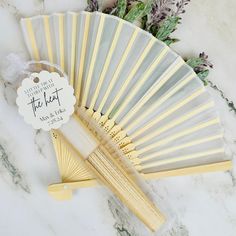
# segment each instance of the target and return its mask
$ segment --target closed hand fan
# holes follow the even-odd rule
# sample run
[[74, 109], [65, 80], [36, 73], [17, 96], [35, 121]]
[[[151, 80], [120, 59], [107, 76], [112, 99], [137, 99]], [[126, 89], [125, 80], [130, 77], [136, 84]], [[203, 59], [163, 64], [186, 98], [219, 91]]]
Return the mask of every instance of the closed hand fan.
[[[111, 140], [111, 144], [104, 142], [107, 149], [119, 163], [119, 157], [113, 149], [113, 144], [122, 154], [123, 158], [128, 160], [132, 167], [146, 179], [165, 176], [216, 170], [223, 170], [231, 168], [231, 162], [226, 160], [222, 138], [222, 132], [218, 115], [215, 110], [213, 101], [191, 68], [176, 54], [167, 46], [149, 34], [139, 28], [116, 17], [99, 13], [90, 13], [84, 12], [57, 14], [23, 19], [21, 23], [25, 41], [32, 59], [37, 60], [46, 60], [53, 64], [59, 65], [64, 72], [68, 74], [70, 82], [74, 88], [77, 101], [76, 112], [85, 125], [91, 130], [96, 130], [95, 134], [102, 143], [103, 137], [102, 132], [107, 133]], [[53, 131], [52, 135], [63, 182], [68, 182], [67, 187], [72, 188], [96, 184], [95, 176], [87, 167], [83, 159], [79, 159], [68, 139], [69, 134], [65, 134], [61, 131]], [[59, 184], [50, 186], [50, 191], [63, 193], [65, 184]], [[71, 192], [65, 190], [63, 197], [69, 197]], [[79, 141], [81, 133], [77, 133], [76, 136]], [[98, 131], [93, 127], [99, 126]]]

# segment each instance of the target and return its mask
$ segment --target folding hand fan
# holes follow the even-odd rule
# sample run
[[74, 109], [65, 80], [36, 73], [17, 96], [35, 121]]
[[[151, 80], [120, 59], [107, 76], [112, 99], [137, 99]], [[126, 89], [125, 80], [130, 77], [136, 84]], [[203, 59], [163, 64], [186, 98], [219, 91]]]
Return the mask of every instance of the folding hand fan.
[[[59, 13], [48, 16], [39, 16], [22, 19], [21, 24], [26, 44], [33, 60], [46, 60], [53, 64], [59, 65], [64, 72], [68, 74], [70, 82], [74, 88], [77, 101], [76, 112], [85, 125], [92, 131], [97, 124], [100, 128], [94, 132], [102, 143], [101, 128], [111, 137], [112, 145], [105, 143], [107, 149], [113, 154], [113, 158], [119, 162], [119, 157], [110, 146], [115, 145], [136, 171], [146, 179], [158, 177], [199, 172], [230, 169], [231, 165], [224, 153], [220, 121], [212, 100], [195, 73], [180, 57], [164, 44], [149, 34], [137, 27], [116, 17], [99, 13], [80, 12], [76, 13], [70, 12], [65, 14]], [[78, 158], [62, 130], [51, 132], [63, 181], [69, 189], [65, 189], [65, 184], [55, 184], [48, 189], [59, 197], [71, 197], [71, 189], [96, 184], [95, 176], [87, 167], [83, 159]], [[80, 141], [80, 132], [76, 137]]]

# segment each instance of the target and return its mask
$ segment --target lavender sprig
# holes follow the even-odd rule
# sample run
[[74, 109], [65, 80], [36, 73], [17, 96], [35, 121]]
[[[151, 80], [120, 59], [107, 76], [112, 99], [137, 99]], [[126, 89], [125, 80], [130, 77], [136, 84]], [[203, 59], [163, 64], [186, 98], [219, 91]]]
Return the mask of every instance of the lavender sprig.
[[205, 78], [208, 76], [209, 72], [209, 68], [213, 68], [213, 64], [208, 60], [208, 55], [207, 55], [203, 52], [199, 54], [199, 57], [189, 58], [191, 59], [186, 60], [186, 63], [193, 68], [193, 69], [200, 79], [203, 81], [204, 85], [206, 85], [208, 84], [208, 80]]
[[98, 1], [96, 0], [87, 0], [87, 2], [88, 6], [86, 7], [85, 11], [91, 12], [98, 11], [99, 7]]
[[180, 1], [176, 3], [176, 9], [175, 16], [178, 16], [185, 13], [185, 9], [184, 9], [186, 5], [188, 5], [190, 1], [191, 0], [180, 0]]
[[181, 0], [176, 2], [175, 0], [154, 0], [153, 4], [152, 5], [152, 9], [148, 17], [147, 18], [146, 25], [145, 29], [151, 33], [156, 37], [164, 42], [168, 45], [169, 45], [178, 41], [180, 41], [178, 39], [169, 37], [171, 36], [169, 35], [176, 30], [177, 26], [181, 21], [180, 15], [184, 13], [185, 13], [185, 6], [191, 1], [189, 0]]
[[154, 0], [152, 6], [152, 8], [149, 15], [148, 14], [147, 24], [146, 28], [149, 29], [153, 26], [157, 26], [158, 25], [169, 16], [172, 15], [172, 6], [174, 5], [175, 1], [173, 0]]

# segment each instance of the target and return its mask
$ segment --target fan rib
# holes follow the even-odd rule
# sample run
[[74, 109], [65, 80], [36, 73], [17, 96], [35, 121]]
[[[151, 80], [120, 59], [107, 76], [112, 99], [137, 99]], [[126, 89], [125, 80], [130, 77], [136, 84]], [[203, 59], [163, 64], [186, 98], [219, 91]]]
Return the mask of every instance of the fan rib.
[[104, 15], [101, 15], [97, 32], [95, 43], [93, 50], [92, 57], [90, 63], [88, 75], [85, 81], [84, 93], [82, 97], [82, 99], [81, 106], [84, 107], [86, 106], [86, 104], [90, 87], [93, 73], [94, 72], [94, 68], [97, 56], [98, 50], [100, 43], [103, 30], [104, 25], [105, 17]]
[[[43, 16], [44, 27], [45, 35], [46, 42], [48, 55], [48, 59], [50, 63], [54, 63], [52, 48], [52, 44], [50, 29], [49, 20], [49, 16], [45, 16], [47, 15]], [[51, 68], [51, 71], [53, 71], [53, 67], [49, 67]]]
[[205, 164], [196, 166], [193, 166], [181, 168], [170, 170], [159, 171], [159, 172], [141, 173], [141, 174], [146, 180], [153, 179], [158, 179], [168, 177], [176, 176], [180, 176], [192, 174], [197, 174], [209, 172], [222, 171], [226, 171], [232, 169], [232, 162], [230, 161], [221, 161], [223, 162], [218, 162], [209, 164]]
[[[64, 168], [65, 168], [64, 161], [65, 156], [63, 152], [62, 154], [62, 146], [61, 144], [62, 140], [57, 138], [59, 137], [58, 136], [55, 131], [51, 132], [52, 136], [52, 139], [54, 144], [54, 149], [56, 153], [57, 161], [59, 169], [60, 174], [63, 181], [67, 180], [66, 179]], [[53, 137], [54, 135], [57, 137]]]
[[82, 81], [84, 69], [84, 66], [86, 55], [88, 38], [89, 28], [91, 17], [91, 13], [89, 13], [85, 15], [85, 19], [84, 32], [82, 42], [82, 46], [80, 58], [81, 58], [79, 66], [77, 73], [77, 81], [75, 91], [75, 93], [78, 103], [80, 102], [80, 99], [82, 87]]
[[90, 109], [93, 109], [95, 105], [97, 99], [99, 95], [100, 90], [103, 84], [105, 77], [106, 74], [110, 64], [112, 56], [117, 45], [118, 40], [120, 36], [121, 31], [123, 26], [123, 21], [119, 21], [119, 23], [116, 30], [114, 37], [114, 38], [112, 41], [111, 46], [105, 61], [100, 77], [94, 93], [90, 106]]
[[68, 172], [67, 174], [68, 168], [68, 163], [69, 165], [68, 160], [70, 163], [70, 158], [67, 157], [69, 157], [68, 153], [68, 149], [66, 145], [62, 145], [65, 143], [62, 142], [60, 143], [61, 153], [63, 157], [63, 162], [61, 163], [63, 167], [63, 175], [66, 180], [68, 180]]
[[94, 177], [89, 170], [88, 170], [84, 161], [79, 155], [77, 152], [77, 154], [72, 150], [74, 150], [72, 146], [63, 136], [59, 131], [55, 131], [51, 132], [53, 142], [55, 151], [56, 153], [59, 170], [61, 176], [63, 181], [65, 182], [72, 181], [76, 181], [84, 179], [90, 179]]
[[32, 55], [31, 55], [34, 60], [40, 60], [39, 52], [38, 49], [36, 41], [35, 36], [32, 25], [32, 23], [31, 19], [27, 18], [24, 21], [26, 22], [26, 26], [30, 41], [32, 49], [33, 50]]
[[140, 30], [139, 28], [136, 28], [133, 33], [131, 37], [124, 53], [122, 56], [122, 57], [111, 79], [107, 89], [101, 101], [101, 102], [98, 107], [97, 112], [101, 113], [102, 110], [105, 104], [109, 94], [110, 94], [112, 89], [116, 82], [122, 68], [126, 60], [129, 53], [133, 46], [135, 40]]
[[190, 142], [187, 142], [180, 145], [169, 148], [164, 149], [158, 152], [149, 154], [150, 155], [144, 155], [146, 156], [137, 160], [140, 160], [140, 163], [136, 163], [138, 164], [146, 162], [152, 160], [152, 159], [160, 157], [162, 155], [168, 154], [178, 150], [190, 147], [201, 144], [209, 142], [215, 140], [224, 138], [223, 137], [223, 133], [207, 137], [194, 140]]
[[71, 36], [72, 34], [71, 41], [71, 54], [70, 63], [71, 65], [69, 75], [70, 81], [70, 85], [73, 86], [74, 86], [74, 81], [75, 65], [75, 59], [76, 43], [76, 37], [77, 21], [77, 14], [73, 13], [69, 13], [72, 14], [72, 31]]
[[62, 151], [63, 159], [62, 165], [64, 166], [64, 170], [63, 174], [67, 182], [68, 180], [68, 170], [70, 163], [71, 159], [69, 158], [68, 151], [67, 147], [63, 145], [64, 146], [61, 146]]
[[136, 141], [135, 142], [136, 145], [138, 146], [148, 141], [158, 135], [174, 127], [175, 126], [180, 124], [198, 114], [214, 106], [214, 102], [210, 101], [212, 102], [210, 102], [198, 107], [192, 111], [181, 117], [176, 119], [168, 124], [164, 126], [159, 129], [151, 131], [147, 134]]
[[64, 50], [64, 15], [62, 14], [57, 14], [56, 16], [58, 17], [59, 31], [59, 51], [60, 57], [59, 55], [60, 61], [60, 67], [61, 67], [63, 71], [65, 71], [65, 67]]
[[[179, 176], [198, 174], [209, 172], [222, 171], [226, 171], [232, 169], [232, 161], [220, 161], [222, 162], [217, 162], [208, 164], [204, 164], [196, 166], [185, 167], [181, 168], [165, 170], [157, 172], [140, 173], [140, 174], [145, 180], [149, 180], [165, 178], [168, 177]], [[78, 188], [91, 187], [96, 185], [100, 183], [95, 179], [87, 179], [85, 180], [79, 180], [74, 182], [58, 183], [50, 185], [49, 186], [48, 190], [50, 193], [54, 191], [54, 186], [56, 191], [63, 190], [64, 190], [65, 186], [67, 186], [72, 190], [74, 190]]]
[[142, 165], [138, 165], [135, 167], [139, 170], [142, 170], [150, 168], [153, 168], [164, 165], [169, 164], [178, 163], [176, 162], [184, 161], [192, 159], [196, 159], [201, 157], [208, 156], [220, 153], [224, 153], [224, 148], [217, 148], [219, 149], [214, 149], [203, 152], [200, 152], [192, 154], [181, 156], [176, 157], [166, 160], [162, 160], [154, 162], [149, 164]]
[[[139, 110], [160, 88], [164, 85], [179, 68], [183, 65], [183, 61], [178, 58], [177, 58], [173, 66], [173, 68], [171, 67], [165, 71], [163, 75], [161, 75], [159, 79], [148, 89], [142, 97], [135, 105], [133, 109], [135, 111]], [[139, 90], [144, 84], [146, 80], [143, 79], [138, 82], [135, 87], [128, 95], [124, 101], [117, 110], [118, 111], [114, 114], [113, 118], [115, 121], [129, 103], [134, 96], [136, 95]]]
[[[119, 124], [120, 127], [123, 127], [123, 130], [117, 130], [116, 125], [112, 130], [111, 128], [110, 134], [113, 138], [119, 145], [122, 143], [130, 143], [132, 138], [132, 136], [131, 132], [133, 128], [134, 127], [141, 124], [138, 124], [141, 122], [148, 116], [155, 112], [158, 107], [162, 104], [175, 93], [180, 89], [183, 87], [192, 80], [195, 75], [193, 74], [192, 74], [179, 83], [177, 83], [179, 84], [173, 88], [175, 89], [169, 89], [166, 94], [165, 94], [158, 100], [152, 104], [151, 103], [150, 107], [141, 114], [140, 115], [133, 118], [132, 122], [126, 127], [120, 123]], [[192, 97], [192, 99], [190, 95], [189, 98], [184, 98], [191, 101], [192, 100], [196, 97], [198, 96], [205, 91], [203, 87], [200, 87], [202, 88], [198, 90], [193, 93]], [[157, 120], [158, 119], [162, 118], [158, 116]], [[124, 135], [123, 136], [120, 134], [124, 133]], [[164, 117], [164, 114], [160, 115], [162, 116], [163, 115]], [[131, 113], [131, 112], [127, 114], [127, 115]], [[129, 134], [129, 136], [126, 135]], [[124, 140], [127, 139], [127, 141]], [[129, 139], [126, 138], [128, 137]]]
[[79, 163], [80, 161], [80, 160], [76, 155], [76, 159], [74, 159], [70, 150], [67, 145], [66, 147], [65, 145], [66, 151], [66, 155], [64, 156], [67, 156], [67, 160], [65, 160], [65, 165], [67, 166], [66, 171], [66, 173], [65, 171], [68, 180], [72, 180], [74, 179], [70, 176], [73, 176], [75, 170], [73, 166], [77, 164], [79, 171], [80, 169], [80, 165], [78, 165], [78, 161]]
[[[121, 127], [125, 127], [125, 126], [130, 120], [133, 117], [132, 121], [126, 128], [127, 132], [137, 125], [137, 124], [150, 114], [152, 113], [161, 105], [166, 101], [174, 94], [182, 88], [192, 80], [195, 76], [193, 73], [190, 75], [178, 84], [173, 88], [169, 89], [161, 98], [152, 104], [151, 105], [150, 107], [139, 116], [138, 117], [134, 117], [132, 116], [137, 112], [131, 110], [120, 122], [119, 124]], [[204, 92], [204, 91], [203, 87], [196, 92], [195, 93], [200, 94]]]
[[146, 146], [137, 150], [139, 154], [142, 154], [162, 145], [164, 145], [176, 139], [193, 133], [204, 128], [214, 125], [219, 124], [220, 122], [219, 118], [214, 118], [216, 119], [213, 119], [203, 123], [201, 123], [191, 128], [187, 129], [184, 130], [175, 134], [170, 137], [164, 139], [154, 143]]
[[198, 91], [192, 94], [192, 95], [178, 103], [173, 105], [169, 110], [165, 111], [161, 114], [154, 120], [153, 120], [148, 123], [143, 125], [141, 129], [137, 129], [134, 133], [129, 136], [131, 139], [135, 139], [136, 138], [140, 135], [146, 131], [150, 128], [154, 126], [164, 119], [172, 114], [182, 107], [190, 102], [202, 94], [200, 89]]
[[[118, 165], [114, 164], [111, 159], [105, 158], [103, 153], [98, 149], [98, 151], [95, 151], [88, 159], [91, 166], [97, 172], [100, 177], [102, 179], [106, 182], [110, 183], [109, 186], [113, 186], [113, 191], [115, 191], [122, 200], [127, 203], [128, 206], [136, 212], [136, 215], [141, 219], [143, 219], [143, 216], [147, 216], [151, 214], [151, 218], [145, 222], [152, 222], [151, 225], [156, 225], [157, 221], [156, 220], [158, 216], [159, 220], [162, 217], [159, 211], [157, 211], [153, 204], [149, 202], [145, 194], [137, 188], [132, 179], [127, 173], [120, 169]], [[97, 167], [101, 171], [97, 171]]]
[[115, 97], [107, 110], [106, 114], [110, 114], [113, 109], [116, 105], [118, 101], [123, 94], [129, 84], [132, 80], [134, 76], [138, 70], [141, 64], [144, 60], [148, 54], [156, 40], [153, 38], [151, 38], [151, 39], [146, 47], [143, 51], [141, 56], [139, 58], [130, 72], [122, 86], [119, 90], [119, 91]]
[[53, 141], [54, 147], [55, 153], [56, 151], [56, 156], [59, 170], [61, 177], [63, 181], [65, 180], [64, 171], [64, 165], [62, 164], [64, 159], [64, 155], [61, 152], [61, 139], [58, 139], [58, 135], [55, 133], [57, 132], [51, 131], [51, 136]]

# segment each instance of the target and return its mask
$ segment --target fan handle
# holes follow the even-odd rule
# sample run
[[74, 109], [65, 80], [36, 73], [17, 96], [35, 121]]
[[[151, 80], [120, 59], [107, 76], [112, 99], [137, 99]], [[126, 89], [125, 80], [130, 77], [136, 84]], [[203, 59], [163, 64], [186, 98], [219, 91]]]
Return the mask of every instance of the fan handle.
[[[60, 131], [66, 140], [70, 143], [74, 150], [78, 154], [78, 158], [83, 157], [88, 167], [93, 171], [100, 181], [110, 188], [125, 205], [143, 222], [153, 231], [160, 227], [164, 223], [165, 219], [161, 213], [140, 188], [134, 179], [127, 173], [122, 165], [114, 158], [111, 155], [101, 143], [94, 137], [92, 133], [83, 123], [78, 117], [74, 115], [69, 122], [63, 125], [60, 129]], [[63, 198], [70, 198], [71, 191], [65, 191]]]

